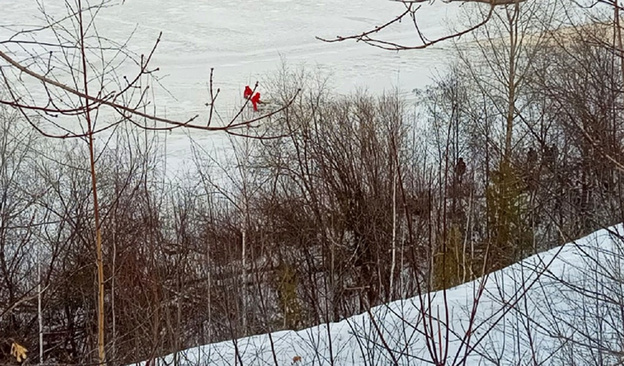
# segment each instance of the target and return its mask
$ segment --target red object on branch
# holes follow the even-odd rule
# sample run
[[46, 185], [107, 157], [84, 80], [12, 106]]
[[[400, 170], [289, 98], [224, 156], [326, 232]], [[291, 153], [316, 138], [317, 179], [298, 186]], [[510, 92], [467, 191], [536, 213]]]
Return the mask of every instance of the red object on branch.
[[261, 103], [260, 98], [260, 93], [256, 92], [251, 98], [252, 106], [253, 104], [254, 111], [258, 111], [258, 103]]
[[248, 85], [245, 88], [244, 93], [244, 97], [245, 99], [249, 99], [252, 95], [253, 91]]

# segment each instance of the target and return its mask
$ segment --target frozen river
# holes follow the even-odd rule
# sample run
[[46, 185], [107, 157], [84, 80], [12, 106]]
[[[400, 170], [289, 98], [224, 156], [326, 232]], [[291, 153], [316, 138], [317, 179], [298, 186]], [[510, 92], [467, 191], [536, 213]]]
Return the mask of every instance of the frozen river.
[[[222, 90], [217, 105], [220, 115], [227, 116], [241, 103], [243, 86], [265, 79], [278, 71], [284, 62], [291, 68], [304, 67], [309, 70], [318, 70], [329, 77], [331, 87], [342, 94], [360, 88], [376, 94], [397, 87], [408, 99], [413, 89], [426, 85], [435, 73], [443, 69], [449, 43], [424, 50], [398, 52], [382, 50], [356, 42], [324, 43], [314, 37], [332, 38], [338, 35], [348, 35], [368, 30], [389, 20], [405, 8], [399, 3], [387, 0], [194, 0], [128, 0], [113, 4], [97, 14], [96, 23], [100, 35], [122, 42], [130, 36], [129, 49], [137, 53], [148, 53], [161, 31], [162, 39], [151, 65], [160, 69], [158, 75], [164, 88], [156, 91], [156, 106], [158, 114], [182, 121], [193, 115], [206, 113], [210, 69], [215, 68], [215, 87]], [[0, 37], [5, 38], [15, 30], [42, 24], [42, 17], [37, 3], [32, 0], [0, 0]], [[422, 10], [418, 12], [421, 26], [428, 36], [433, 37], [448, 32], [448, 24], [457, 10], [457, 5], [438, 2], [432, 6], [425, 3]], [[417, 36], [411, 24], [403, 23], [385, 32], [385, 38], [408, 43], [417, 43]], [[41, 1], [48, 13], [58, 16], [66, 12], [63, 0]], [[173, 140], [184, 137], [184, 133], [173, 133]]]

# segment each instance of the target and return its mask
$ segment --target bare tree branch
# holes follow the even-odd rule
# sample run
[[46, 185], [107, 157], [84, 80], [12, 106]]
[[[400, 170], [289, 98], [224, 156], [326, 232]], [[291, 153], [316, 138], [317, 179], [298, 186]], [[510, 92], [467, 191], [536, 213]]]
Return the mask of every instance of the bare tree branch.
[[[491, 18], [496, 6], [503, 6], [517, 4], [525, 0], [449, 0], [446, 2], [480, 3], [489, 4], [490, 8], [485, 17], [478, 23], [463, 30], [429, 40], [424, 35], [420, 27], [416, 18], [416, 12], [422, 8], [421, 4], [429, 0], [393, 0], [405, 5], [406, 9], [400, 14], [391, 20], [379, 26], [364, 32], [347, 36], [336, 36], [336, 38], [331, 39], [320, 37], [315, 37], [319, 40], [330, 43], [350, 40], [361, 41], [369, 45], [386, 50], [398, 51], [423, 49], [444, 41], [460, 37], [476, 30], [486, 24]], [[401, 23], [405, 17], [411, 18], [417, 33], [422, 43], [417, 45], [408, 45], [390, 41], [378, 37], [380, 33], [396, 23]]]

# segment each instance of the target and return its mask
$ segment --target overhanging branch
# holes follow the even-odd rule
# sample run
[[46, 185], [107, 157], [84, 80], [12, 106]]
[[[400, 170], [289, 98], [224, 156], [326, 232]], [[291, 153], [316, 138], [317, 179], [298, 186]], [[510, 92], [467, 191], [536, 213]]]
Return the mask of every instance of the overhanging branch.
[[[491, 5], [487, 14], [478, 24], [460, 31], [444, 36], [429, 40], [425, 38], [420, 28], [416, 19], [416, 12], [422, 7], [421, 3], [428, 2], [430, 0], [393, 0], [405, 5], [406, 9], [400, 14], [386, 23], [364, 32], [348, 36], [337, 36], [331, 39], [320, 37], [315, 37], [319, 40], [330, 43], [339, 42], [350, 40], [361, 41], [369, 45], [383, 49], [395, 51], [423, 49], [444, 41], [463, 36], [476, 30], [486, 24], [491, 18], [496, 6], [503, 6], [517, 4], [526, 0], [447, 0], [446, 3], [454, 2], [473, 3], [479, 3]], [[407, 45], [376, 38], [380, 33], [394, 24], [401, 22], [406, 17], [410, 17], [422, 43], [417, 45]]]

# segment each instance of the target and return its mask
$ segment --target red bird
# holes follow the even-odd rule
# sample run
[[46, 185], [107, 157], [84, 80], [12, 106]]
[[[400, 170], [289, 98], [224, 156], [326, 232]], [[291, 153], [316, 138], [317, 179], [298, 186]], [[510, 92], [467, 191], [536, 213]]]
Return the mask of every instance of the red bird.
[[251, 100], [253, 107], [254, 111], [258, 111], [258, 103], [261, 103], [260, 98], [260, 93], [256, 92], [250, 100]]
[[248, 85], [245, 88], [244, 93], [244, 97], [245, 99], [249, 99], [252, 95], [253, 91]]

